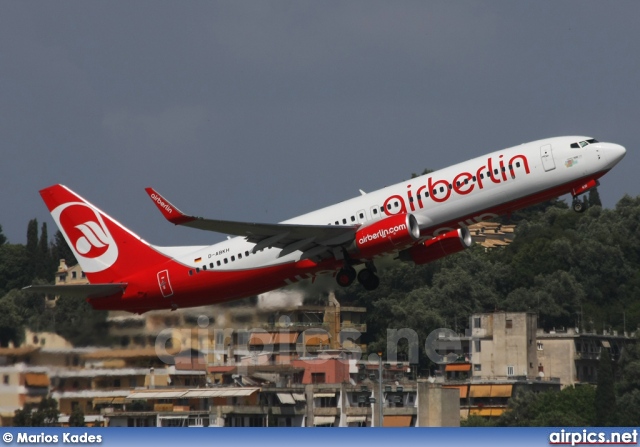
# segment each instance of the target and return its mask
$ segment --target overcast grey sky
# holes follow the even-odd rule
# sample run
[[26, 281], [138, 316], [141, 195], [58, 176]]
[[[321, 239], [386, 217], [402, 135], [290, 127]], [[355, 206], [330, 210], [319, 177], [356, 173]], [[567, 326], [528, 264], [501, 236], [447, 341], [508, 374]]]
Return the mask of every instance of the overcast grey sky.
[[25, 243], [28, 219], [47, 221], [51, 235], [56, 229], [37, 191], [54, 183], [65, 184], [150, 242], [160, 245], [204, 244], [220, 240], [222, 236], [167, 224], [143, 190], [151, 185], [186, 212], [219, 219], [276, 222], [358, 195], [358, 189], [371, 190], [406, 179], [413, 172], [441, 168], [491, 151], [538, 139], [580, 133], [627, 146], [626, 160], [601, 180], [600, 194], [609, 208], [625, 194], [640, 195], [638, 143], [640, 139], [640, 1], [371, 1], [57, 1], [4, 1], [0, 1], [0, 222], [11, 243]]

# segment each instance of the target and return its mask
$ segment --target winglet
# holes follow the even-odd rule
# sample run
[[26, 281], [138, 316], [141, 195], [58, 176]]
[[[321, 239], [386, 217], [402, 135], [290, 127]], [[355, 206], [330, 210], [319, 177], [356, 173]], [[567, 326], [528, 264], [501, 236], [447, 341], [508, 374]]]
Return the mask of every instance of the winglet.
[[145, 190], [156, 205], [164, 217], [170, 222], [176, 225], [182, 225], [196, 220], [197, 218], [192, 216], [188, 216], [183, 213], [176, 207], [152, 188], [148, 186]]

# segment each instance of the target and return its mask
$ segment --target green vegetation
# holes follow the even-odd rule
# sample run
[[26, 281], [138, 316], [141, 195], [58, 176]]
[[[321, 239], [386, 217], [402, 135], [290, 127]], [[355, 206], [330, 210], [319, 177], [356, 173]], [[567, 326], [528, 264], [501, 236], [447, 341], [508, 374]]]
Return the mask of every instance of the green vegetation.
[[42, 398], [44, 399], [37, 405], [26, 404], [23, 409], [17, 410], [16, 409], [13, 421], [13, 425], [17, 427], [53, 427], [58, 426], [59, 413], [57, 400], [50, 397]]
[[[367, 307], [367, 340], [371, 352], [386, 351], [387, 328], [410, 328], [418, 332], [424, 345], [424, 337], [436, 328], [445, 327], [462, 333], [469, 326], [468, 318], [473, 312], [514, 311], [529, 311], [538, 313], [538, 326], [546, 329], [576, 327], [585, 330], [603, 330], [636, 331], [640, 322], [640, 197], [624, 196], [611, 211], [594, 205], [582, 214], [574, 213], [563, 201], [551, 201], [516, 213], [503, 223], [517, 223], [515, 241], [507, 247], [486, 252], [480, 245], [425, 266], [416, 266], [399, 262], [379, 263], [380, 287], [372, 292], [366, 292], [357, 284], [336, 292], [339, 301]], [[429, 367], [427, 357], [421, 352], [421, 370]], [[403, 359], [401, 345], [398, 359]]]
[[55, 308], [50, 308], [45, 305], [45, 297], [41, 294], [20, 290], [27, 285], [53, 283], [59, 260], [64, 258], [70, 266], [77, 262], [59, 230], [55, 235], [53, 243], [49, 243], [46, 223], [38, 233], [38, 221], [34, 219], [27, 224], [27, 244], [10, 244], [0, 230], [0, 346], [6, 347], [10, 342], [16, 345], [23, 341], [25, 327], [35, 331], [45, 331], [56, 332], [77, 346], [102, 345], [109, 343], [106, 324], [106, 312], [94, 311], [85, 300], [64, 296], [60, 297]]

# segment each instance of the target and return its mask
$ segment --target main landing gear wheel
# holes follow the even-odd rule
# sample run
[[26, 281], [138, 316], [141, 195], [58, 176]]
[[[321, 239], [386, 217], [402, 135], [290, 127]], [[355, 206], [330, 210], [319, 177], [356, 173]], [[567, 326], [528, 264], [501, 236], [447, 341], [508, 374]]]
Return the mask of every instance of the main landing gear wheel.
[[379, 285], [380, 281], [378, 276], [369, 268], [365, 268], [359, 272], [357, 279], [362, 286], [368, 291], [376, 289]]
[[587, 205], [582, 201], [577, 198], [574, 198], [572, 205], [573, 210], [578, 213], [582, 213], [583, 212], [587, 209]]
[[339, 285], [343, 287], [347, 287], [352, 284], [356, 277], [356, 273], [354, 267], [348, 266], [340, 269], [337, 274], [336, 280]]

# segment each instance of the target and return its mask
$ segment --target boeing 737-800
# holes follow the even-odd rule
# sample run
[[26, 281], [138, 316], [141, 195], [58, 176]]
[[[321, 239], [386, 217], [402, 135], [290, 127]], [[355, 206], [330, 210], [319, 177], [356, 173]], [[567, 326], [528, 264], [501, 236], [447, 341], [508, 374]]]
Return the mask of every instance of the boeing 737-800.
[[252, 296], [322, 275], [334, 275], [339, 286], [347, 286], [356, 280], [369, 291], [379, 285], [375, 264], [378, 258], [389, 255], [417, 264], [427, 263], [472, 246], [467, 226], [569, 193], [574, 197], [574, 210], [583, 212], [583, 204], [577, 197], [598, 185], [598, 180], [625, 156], [625, 147], [582, 136], [570, 136], [545, 139], [498, 151], [350, 199], [277, 224], [251, 223], [208, 219], [185, 214], [150, 187], [146, 191], [165, 218], [173, 224], [238, 236], [210, 246], [159, 247], [149, 244], [65, 186], [54, 185], [41, 190], [40, 194], [86, 275], [90, 285], [30, 286], [31, 290], [48, 293], [83, 295], [95, 309], [124, 310], [139, 313], [154, 309], [173, 309], [217, 303]]

